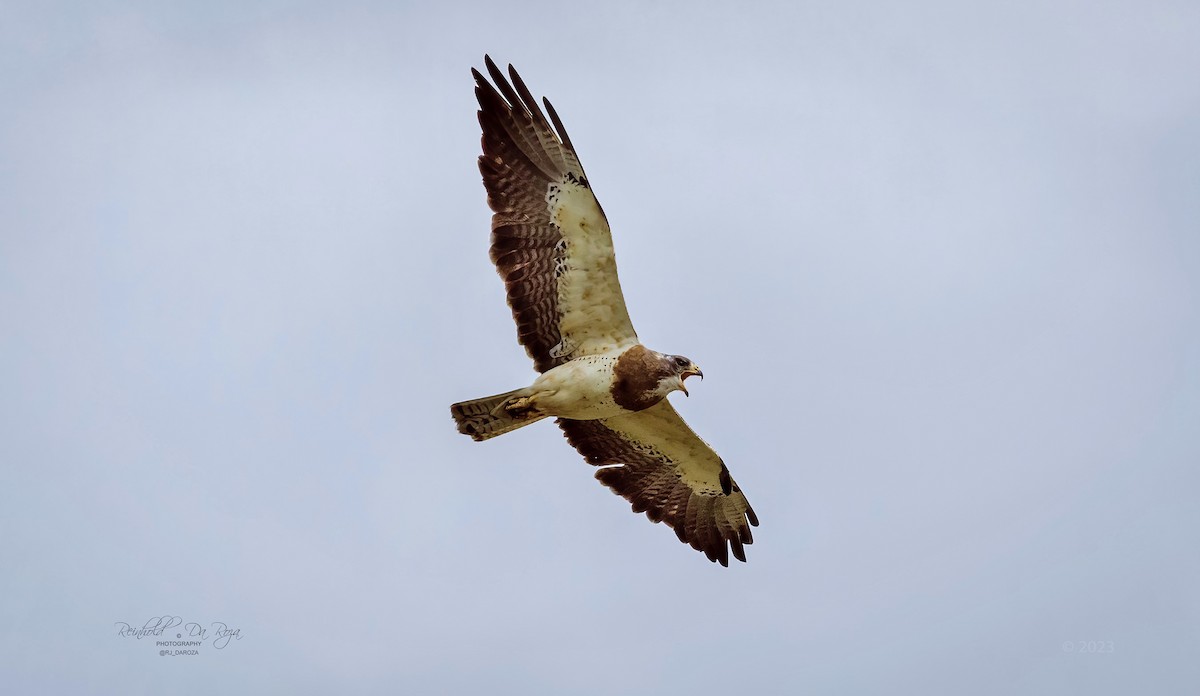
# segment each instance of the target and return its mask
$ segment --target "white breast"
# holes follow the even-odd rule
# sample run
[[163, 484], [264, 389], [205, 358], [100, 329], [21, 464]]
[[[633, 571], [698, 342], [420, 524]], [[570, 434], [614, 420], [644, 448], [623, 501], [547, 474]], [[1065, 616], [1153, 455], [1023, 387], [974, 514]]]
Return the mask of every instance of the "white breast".
[[614, 366], [618, 357], [614, 353], [579, 357], [543, 373], [532, 385], [538, 409], [551, 415], [580, 420], [589, 420], [614, 416], [625, 411], [614, 402], [611, 391]]

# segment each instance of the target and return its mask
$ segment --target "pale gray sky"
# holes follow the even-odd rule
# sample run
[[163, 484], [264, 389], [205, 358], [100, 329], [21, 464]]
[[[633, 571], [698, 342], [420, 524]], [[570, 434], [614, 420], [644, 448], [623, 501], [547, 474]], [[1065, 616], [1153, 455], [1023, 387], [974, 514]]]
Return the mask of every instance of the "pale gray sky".
[[[1194, 3], [525, 3], [441, 3], [64, 3], [6, 3], [0, 11], [0, 520], [0, 665], [10, 693], [612, 693], [1065, 694], [1185, 693], [1200, 681], [1200, 149], [1200, 8]], [[533, 378], [487, 256], [488, 212], [475, 163], [480, 143], [469, 69], [487, 52], [518, 67], [534, 92], [554, 100], [609, 216], [633, 323], [649, 346], [695, 358], [707, 376], [677, 408], [722, 455], [762, 518], [746, 565], [715, 567], [595, 482], [589, 468], [548, 422], [481, 445], [455, 433], [448, 404], [524, 385]], [[194, 656], [160, 657], [152, 639], [117, 636], [117, 622], [139, 625], [160, 614], [240, 628], [244, 637], [220, 651], [208, 639]]]

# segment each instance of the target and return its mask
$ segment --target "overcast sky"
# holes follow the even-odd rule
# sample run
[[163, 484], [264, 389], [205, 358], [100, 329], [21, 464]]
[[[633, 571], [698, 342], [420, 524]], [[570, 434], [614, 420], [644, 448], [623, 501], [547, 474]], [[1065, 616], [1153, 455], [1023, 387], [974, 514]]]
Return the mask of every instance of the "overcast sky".
[[[0, 665], [9, 693], [461, 693], [1174, 694], [1200, 682], [1200, 5], [1141, 1], [1098, 3], [524, 3], [442, 3], [434, 10], [407, 3], [3, 3], [0, 14]], [[483, 444], [455, 433], [448, 404], [525, 385], [534, 378], [487, 255], [489, 213], [476, 165], [479, 137], [470, 69], [487, 53], [518, 66], [533, 92], [555, 102], [610, 220], [630, 315], [648, 346], [694, 358], [707, 378], [674, 404], [725, 460], [762, 519], [746, 564], [716, 567], [605, 489], [549, 421]], [[194, 655], [160, 657], [155, 642], [220, 621], [241, 632], [222, 649], [210, 631]], [[159, 637], [118, 634], [165, 614], [184, 622]]]

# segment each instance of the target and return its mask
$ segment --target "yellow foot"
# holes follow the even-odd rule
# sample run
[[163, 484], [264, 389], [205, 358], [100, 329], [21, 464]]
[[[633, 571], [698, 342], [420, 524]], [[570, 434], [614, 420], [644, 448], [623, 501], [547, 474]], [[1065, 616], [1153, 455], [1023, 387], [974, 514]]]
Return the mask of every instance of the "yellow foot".
[[500, 404], [493, 413], [502, 411], [512, 418], [522, 420], [538, 415], [537, 410], [532, 397], [515, 397]]

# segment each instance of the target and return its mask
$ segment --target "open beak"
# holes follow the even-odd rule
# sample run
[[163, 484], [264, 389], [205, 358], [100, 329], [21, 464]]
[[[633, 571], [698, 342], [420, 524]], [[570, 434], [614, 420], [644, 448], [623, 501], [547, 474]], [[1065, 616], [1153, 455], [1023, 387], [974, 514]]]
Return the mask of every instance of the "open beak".
[[688, 376], [696, 375], [703, 379], [703, 373], [698, 367], [692, 366], [682, 372], [680, 378], [680, 388], [685, 394], [685, 396], [690, 396], [684, 384], [684, 382]]

